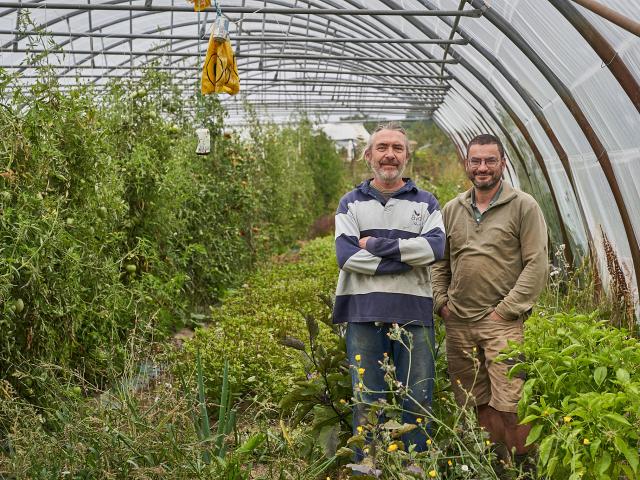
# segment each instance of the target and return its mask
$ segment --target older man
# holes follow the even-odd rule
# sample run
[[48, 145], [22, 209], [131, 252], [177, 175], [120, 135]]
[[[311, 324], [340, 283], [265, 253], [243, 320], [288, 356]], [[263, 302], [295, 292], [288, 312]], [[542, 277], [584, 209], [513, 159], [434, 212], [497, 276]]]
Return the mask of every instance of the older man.
[[[385, 399], [388, 388], [380, 363], [391, 361], [396, 368], [396, 377], [407, 389], [408, 396], [403, 400], [403, 422], [414, 423], [430, 409], [434, 377], [434, 334], [432, 314], [433, 300], [428, 266], [442, 257], [444, 248], [444, 231], [438, 202], [431, 193], [418, 189], [410, 179], [401, 177], [409, 159], [408, 139], [403, 129], [393, 123], [376, 128], [370, 139], [363, 156], [373, 173], [373, 178], [365, 181], [341, 199], [336, 216], [336, 252], [340, 270], [333, 316], [334, 323], [347, 322], [346, 340], [348, 357], [352, 368], [352, 381], [357, 402], [354, 411], [353, 432], [366, 423], [367, 406], [380, 399]], [[416, 429], [402, 437], [405, 445], [413, 443], [418, 451], [425, 449], [426, 436], [423, 429]], [[393, 324], [402, 325], [404, 333], [393, 332]]]
[[495, 362], [496, 357], [508, 340], [523, 341], [523, 323], [543, 288], [547, 277], [547, 230], [540, 207], [530, 195], [515, 189], [501, 179], [506, 163], [503, 146], [498, 138], [485, 134], [474, 138], [468, 143], [465, 169], [473, 187], [446, 204], [443, 214], [447, 237], [444, 259], [431, 267], [435, 302], [434, 310], [444, 319], [448, 367], [457, 403], [476, 407], [479, 422], [490, 434], [492, 441], [504, 444], [511, 452], [515, 450], [516, 460], [522, 460], [527, 450], [524, 444], [529, 431], [528, 426], [518, 424], [517, 405], [521, 396], [523, 380], [519, 378], [507, 379], [509, 362]]

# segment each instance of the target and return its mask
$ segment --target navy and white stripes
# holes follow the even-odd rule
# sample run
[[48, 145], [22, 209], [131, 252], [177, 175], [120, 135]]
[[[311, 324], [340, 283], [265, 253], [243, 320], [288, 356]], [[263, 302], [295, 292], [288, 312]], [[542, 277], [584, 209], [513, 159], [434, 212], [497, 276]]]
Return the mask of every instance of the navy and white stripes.
[[[366, 181], [341, 199], [336, 216], [336, 253], [340, 270], [333, 316], [334, 323], [351, 322], [366, 322], [409, 323], [425, 325], [432, 325], [432, 293], [428, 266], [443, 257], [445, 236], [442, 218], [437, 200], [431, 193], [418, 189], [411, 180], [406, 179], [406, 184], [386, 202]], [[376, 237], [368, 240], [366, 250], [359, 247], [359, 239], [366, 236]]]

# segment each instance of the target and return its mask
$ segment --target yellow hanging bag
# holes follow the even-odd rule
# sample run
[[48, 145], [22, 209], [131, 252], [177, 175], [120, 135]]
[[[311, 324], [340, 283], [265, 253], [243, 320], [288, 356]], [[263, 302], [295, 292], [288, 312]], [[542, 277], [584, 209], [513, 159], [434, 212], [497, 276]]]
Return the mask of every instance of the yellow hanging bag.
[[207, 8], [211, 5], [211, 0], [187, 0], [188, 2], [193, 4], [194, 6], [194, 11], [201, 11]]
[[232, 95], [238, 94], [240, 88], [240, 84], [236, 60], [231, 43], [228, 37], [228, 22], [219, 17], [214, 24], [210, 37], [206, 56], [202, 71], [201, 86], [201, 91], [203, 95], [214, 93], [226, 93]]

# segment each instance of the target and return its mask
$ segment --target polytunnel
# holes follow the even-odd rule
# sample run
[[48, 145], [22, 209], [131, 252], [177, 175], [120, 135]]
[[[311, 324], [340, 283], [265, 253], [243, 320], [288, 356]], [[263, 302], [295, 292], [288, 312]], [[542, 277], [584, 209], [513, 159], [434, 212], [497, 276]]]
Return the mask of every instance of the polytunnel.
[[[554, 250], [564, 244], [566, 256], [576, 267], [586, 255], [594, 260], [604, 284], [618, 295], [628, 295], [638, 314], [638, 279], [640, 275], [640, 29], [638, 0], [535, 0], [416, 0], [220, 1], [196, 13], [190, 3], [177, 0], [81, 0], [75, 1], [0, 1], [0, 65], [16, 75], [13, 89], [32, 82], [41, 67], [53, 68], [62, 86], [90, 82], [97, 92], [112, 78], [137, 78], [146, 67], [166, 71], [189, 94], [197, 89], [211, 25], [220, 14], [228, 20], [243, 96], [255, 106], [257, 113], [279, 120], [301, 110], [319, 118], [334, 119], [356, 115], [375, 120], [432, 118], [450, 137], [462, 157], [467, 140], [485, 131], [500, 136], [507, 150], [509, 181], [534, 195], [544, 208]], [[220, 95], [232, 123], [242, 123], [244, 111], [238, 97]], [[29, 63], [33, 54], [42, 57], [37, 65]]]

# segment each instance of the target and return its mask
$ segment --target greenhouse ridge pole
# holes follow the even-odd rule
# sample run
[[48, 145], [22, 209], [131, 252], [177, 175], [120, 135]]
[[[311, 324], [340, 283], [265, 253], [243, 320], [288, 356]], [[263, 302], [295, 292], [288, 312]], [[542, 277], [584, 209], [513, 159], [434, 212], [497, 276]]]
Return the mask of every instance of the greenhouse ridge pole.
[[584, 113], [574, 98], [571, 92], [548, 66], [542, 60], [517, 31], [498, 14], [481, 0], [468, 0], [473, 7], [484, 9], [484, 17], [488, 20], [508, 37], [536, 67], [554, 89], [573, 116], [589, 143], [602, 169], [616, 203], [625, 231], [632, 259], [636, 281], [640, 285], [640, 247], [636, 238], [632, 222], [613, 169], [610, 159], [606, 150], [587, 119]]
[[[131, 67], [127, 65], [116, 66], [118, 67], [110, 66], [108, 68], [116, 70], [131, 70], [178, 71], [201, 71], [201, 65], [185, 66], [153, 66], [153, 67], [142, 65]], [[99, 70], [106, 67], [97, 67], [89, 65], [79, 65], [71, 67], [67, 65], [28, 65], [0, 64], [0, 68], [11, 69], [66, 69], [81, 70], [86, 69], [95, 70]], [[322, 73], [337, 75], [364, 76], [389, 77], [397, 77], [398, 73], [388, 73], [363, 70], [323, 70]], [[289, 68], [265, 68], [258, 70], [241, 65], [237, 67], [239, 71], [255, 71], [269, 73], [283, 72], [292, 73], [317, 73], [318, 70], [311, 69]], [[402, 74], [402, 78], [433, 79], [453, 80], [455, 77], [451, 75], [443, 75], [445, 76], [426, 74]]]
[[[432, 44], [443, 45], [452, 44], [463, 45], [469, 42], [464, 39], [454, 39], [450, 40], [403, 38], [365, 37], [327, 37], [303, 36], [250, 35], [229, 35], [231, 41], [290, 42], [294, 43], [310, 41], [316, 43], [388, 43], [411, 44]], [[9, 34], [24, 37], [28, 35], [73, 37], [84, 38], [115, 38], [148, 40], [199, 40], [205, 44], [209, 39], [194, 35], [139, 34], [115, 33], [77, 32], [45, 31], [29, 30], [31, 31], [0, 29], [0, 34]]]
[[574, 2], [624, 29], [637, 36], [640, 36], [640, 23], [637, 22], [628, 17], [624, 16], [612, 9], [593, 0], [571, 0]]
[[[307, 15], [322, 16], [326, 15], [347, 16], [460, 16], [479, 18], [483, 13], [479, 10], [468, 10], [464, 11], [450, 10], [406, 10], [402, 9], [394, 10], [368, 9], [313, 8], [268, 7], [264, 8], [225, 6], [224, 13], [239, 14], [252, 14], [256, 13], [267, 14], [296, 15]], [[0, 1], [0, 8], [16, 8], [39, 9], [46, 8], [52, 10], [92, 10], [115, 11], [139, 11], [162, 12], [194, 12], [193, 7], [165, 6], [151, 5], [153, 6], [114, 4], [82, 4], [51, 2], [42, 3], [36, 2], [18, 2]], [[210, 7], [202, 10], [204, 12], [216, 12], [215, 8]]]
[[[341, 56], [310, 54], [269, 54], [237, 53], [235, 58], [258, 58], [275, 59], [318, 60], [323, 61], [330, 60], [366, 62], [364, 61], [399, 63], [432, 63], [441, 64], [443, 60], [427, 58], [390, 58], [371, 56]], [[67, 50], [62, 51], [63, 53], [72, 54], [92, 55], [96, 53], [104, 53], [105, 55], [128, 56], [132, 54], [136, 56], [144, 56], [148, 55], [155, 56], [180, 57], [193, 57], [197, 58], [197, 52], [155, 51], [123, 51], [107, 50], [103, 52], [97, 52], [89, 50]], [[60, 53], [55, 50], [41, 49], [31, 49], [19, 48], [14, 51], [24, 53]], [[444, 63], [451, 64], [458, 63], [456, 59], [446, 59]]]

